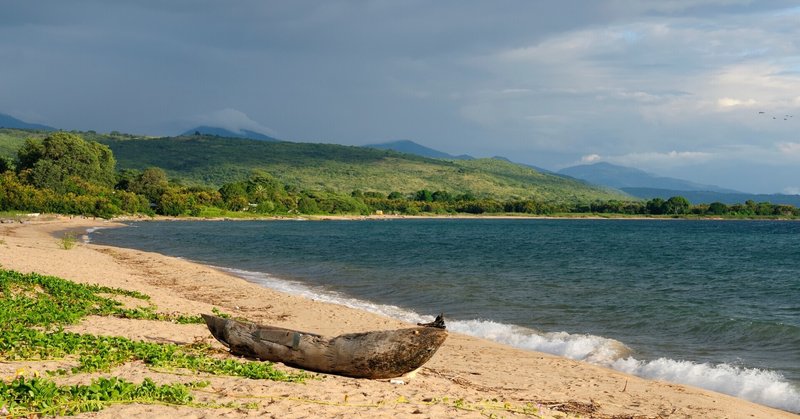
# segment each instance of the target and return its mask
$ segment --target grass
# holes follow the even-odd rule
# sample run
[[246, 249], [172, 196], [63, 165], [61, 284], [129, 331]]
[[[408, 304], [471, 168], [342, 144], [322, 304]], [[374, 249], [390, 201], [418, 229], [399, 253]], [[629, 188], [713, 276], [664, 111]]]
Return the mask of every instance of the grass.
[[62, 237], [58, 242], [60, 248], [67, 250], [74, 248], [77, 242], [77, 238], [75, 232], [65, 232]]
[[[77, 365], [69, 370], [46, 371], [49, 376], [109, 371], [113, 368], [128, 362], [139, 361], [152, 368], [167, 370], [184, 369], [199, 373], [293, 382], [301, 382], [308, 378], [307, 374], [292, 374], [277, 370], [269, 362], [245, 362], [231, 358], [219, 358], [220, 351], [206, 344], [177, 345], [132, 340], [128, 338], [66, 332], [63, 327], [77, 322], [88, 315], [114, 316], [123, 318], [161, 320], [183, 323], [201, 323], [201, 317], [159, 313], [147, 295], [138, 292], [95, 285], [80, 284], [55, 277], [0, 269], [0, 361], [43, 361], [70, 357], [77, 358]], [[114, 378], [100, 378], [85, 386], [61, 386], [48, 377], [26, 377], [19, 374], [9, 382], [0, 381], [0, 408], [8, 412], [0, 416], [65, 415], [98, 410], [115, 403], [147, 403], [184, 405], [192, 403], [191, 390], [201, 383], [159, 385], [149, 380], [137, 384]], [[123, 296], [142, 301], [146, 306], [125, 309], [113, 296]], [[226, 315], [214, 308], [215, 314]]]

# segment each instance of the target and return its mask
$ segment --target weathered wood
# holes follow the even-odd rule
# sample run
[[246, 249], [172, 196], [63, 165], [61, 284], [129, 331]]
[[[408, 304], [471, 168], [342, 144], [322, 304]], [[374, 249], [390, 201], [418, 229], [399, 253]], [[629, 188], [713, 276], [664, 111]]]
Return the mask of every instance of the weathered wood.
[[439, 315], [438, 315], [433, 322], [425, 323], [417, 323], [418, 326], [433, 327], [442, 329], [446, 329], [446, 326], [444, 320], [443, 313]]
[[295, 366], [307, 370], [360, 378], [393, 378], [417, 369], [431, 358], [446, 338], [447, 334], [443, 328], [429, 327], [416, 327], [403, 329], [347, 334], [332, 338], [283, 328], [246, 323], [210, 315], [202, 314], [204, 319], [214, 337], [229, 348], [233, 354]]

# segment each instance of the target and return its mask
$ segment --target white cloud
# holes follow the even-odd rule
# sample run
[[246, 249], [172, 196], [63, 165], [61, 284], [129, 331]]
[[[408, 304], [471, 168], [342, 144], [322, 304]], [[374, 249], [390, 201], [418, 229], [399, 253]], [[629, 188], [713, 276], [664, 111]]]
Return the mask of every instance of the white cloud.
[[777, 147], [780, 153], [791, 156], [800, 156], [800, 143], [794, 142], [784, 142], [778, 144]]
[[588, 164], [596, 162], [601, 160], [602, 158], [600, 155], [596, 154], [590, 154], [581, 157], [581, 163], [584, 164]]
[[[797, 71], [800, 48], [792, 39], [792, 34], [800, 35], [800, 31], [787, 23], [775, 23], [785, 18], [756, 13], [744, 16], [733, 14], [717, 20], [689, 17], [643, 17], [617, 25], [586, 27], [573, 31], [558, 33], [532, 44], [501, 49], [468, 62], [488, 75], [476, 90], [484, 93], [462, 96], [458, 101], [464, 117], [486, 129], [503, 131], [505, 138], [524, 136], [536, 139], [546, 136], [561, 150], [591, 150], [606, 156], [670, 147], [676, 150], [718, 148], [735, 141], [768, 147], [788, 135], [789, 125], [767, 124], [766, 118], [757, 118], [756, 110], [790, 113], [795, 109], [800, 113], [800, 75]], [[688, 161], [689, 157], [677, 155], [659, 161]], [[559, 121], [548, 121], [538, 115], [560, 115]], [[527, 143], [542, 146], [542, 141], [534, 140]]]
[[192, 122], [197, 124], [222, 128], [234, 132], [241, 133], [243, 129], [264, 134], [275, 135], [275, 131], [253, 120], [245, 113], [235, 109], [230, 108], [226, 108], [191, 118]]
[[749, 99], [745, 100], [737, 99], [726, 97], [717, 100], [718, 107], [725, 108], [737, 107], [740, 106], [751, 107], [755, 106], [758, 102], [753, 99]]
[[800, 195], [800, 187], [795, 186], [791, 186], [789, 187], [785, 187], [782, 192], [785, 194], [790, 195]]
[[605, 157], [609, 161], [627, 166], [642, 167], [654, 166], [665, 167], [671, 167], [706, 162], [716, 158], [715, 154], [707, 152], [689, 151], [672, 151], [668, 152], [653, 152], [631, 153], [623, 155]]

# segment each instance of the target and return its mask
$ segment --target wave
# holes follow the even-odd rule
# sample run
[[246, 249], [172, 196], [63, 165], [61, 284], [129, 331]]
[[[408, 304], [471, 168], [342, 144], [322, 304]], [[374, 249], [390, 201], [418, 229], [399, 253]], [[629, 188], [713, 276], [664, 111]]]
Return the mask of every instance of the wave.
[[[91, 243], [91, 235], [96, 232], [100, 230], [109, 229], [114, 229], [119, 227], [111, 226], [95, 226], [93, 227], [88, 227], [84, 233], [81, 238], [84, 243]], [[129, 225], [128, 228], [135, 228], [139, 226], [133, 225]]]
[[[662, 380], [694, 386], [730, 395], [761, 404], [793, 412], [800, 413], [800, 390], [777, 372], [722, 364], [699, 363], [663, 358], [647, 361], [634, 359], [630, 348], [620, 341], [595, 335], [560, 332], [543, 332], [519, 326], [501, 323], [489, 320], [476, 319], [472, 320], [451, 320], [447, 322], [449, 330], [497, 342], [522, 349], [548, 353], [611, 368], [645, 378]], [[383, 315], [411, 323], [433, 321], [433, 316], [422, 315], [397, 306], [374, 303], [296, 281], [281, 279], [264, 273], [221, 267], [214, 267], [275, 290], [315, 300], [342, 305]]]
[[686, 384], [715, 391], [758, 403], [794, 412], [800, 413], [800, 391], [777, 372], [752, 368], [746, 368], [725, 364], [714, 365], [706, 363], [697, 363], [689, 361], [680, 361], [664, 358], [648, 361], [641, 361], [629, 357], [614, 361], [609, 366], [615, 369], [645, 378], [662, 380]]
[[81, 239], [83, 243], [91, 243], [91, 235], [97, 231], [99, 230], [112, 228], [114, 227], [108, 227], [94, 226], [96, 227], [91, 227], [86, 229], [85, 233], [81, 236]]

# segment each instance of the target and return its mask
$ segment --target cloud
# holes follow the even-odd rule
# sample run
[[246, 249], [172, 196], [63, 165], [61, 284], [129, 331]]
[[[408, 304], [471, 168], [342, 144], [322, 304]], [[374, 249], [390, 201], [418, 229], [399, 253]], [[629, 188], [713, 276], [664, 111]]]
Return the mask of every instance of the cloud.
[[581, 163], [584, 164], [590, 164], [601, 160], [602, 158], [600, 155], [596, 154], [589, 154], [591, 155], [586, 155], [581, 157]]
[[796, 156], [800, 157], [800, 143], [796, 142], [785, 142], [777, 144], [777, 148], [781, 154], [791, 156]]
[[[487, 3], [444, 0], [437, 2], [329, 2], [241, 1], [234, 7], [208, 0], [196, 0], [191, 8], [175, 2], [90, 2], [82, 7], [55, 0], [36, 2], [10, 2], [0, 15], [0, 56], [8, 57], [0, 73], [0, 112], [40, 116], [34, 119], [51, 126], [164, 135], [188, 127], [188, 123], [214, 125], [235, 131], [247, 129], [299, 140], [359, 144], [382, 139], [407, 138], [458, 154], [515, 156], [515, 160], [549, 168], [597, 155], [602, 161], [680, 168], [737, 159], [737, 166], [800, 161], [794, 146], [800, 121], [800, 35], [796, 0], [630, 0], [537, 2], [512, 0], [512, 7], [498, 8]], [[756, 175], [774, 179], [775, 191], [787, 185], [775, 174], [767, 171]], [[794, 113], [793, 121], [771, 118]]]
[[218, 110], [205, 114], [196, 116], [189, 119], [195, 124], [223, 128], [230, 131], [242, 134], [242, 129], [264, 134], [273, 135], [277, 134], [274, 130], [259, 123], [253, 120], [245, 113], [235, 109], [229, 108]]
[[719, 107], [724, 108], [736, 107], [740, 106], [751, 107], [755, 106], [758, 103], [753, 99], [749, 99], [745, 100], [735, 99], [726, 97], [724, 98], [718, 99], [717, 103]]
[[715, 154], [709, 152], [691, 151], [671, 151], [669, 152], [654, 152], [632, 153], [622, 155], [606, 157], [606, 160], [623, 165], [637, 167], [646, 167], [650, 166], [669, 167], [700, 163], [709, 161], [717, 157]]

